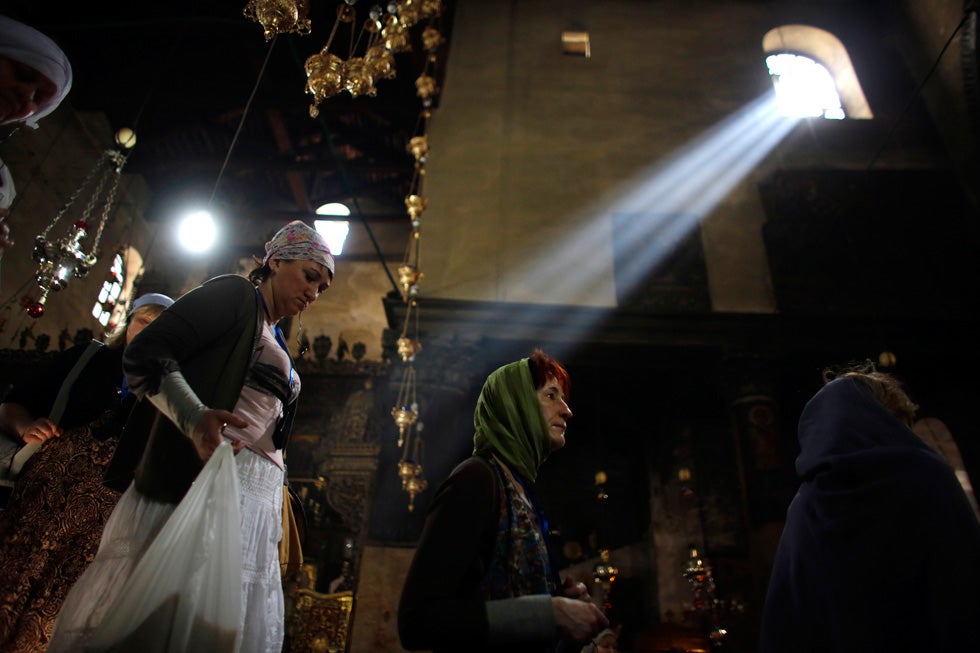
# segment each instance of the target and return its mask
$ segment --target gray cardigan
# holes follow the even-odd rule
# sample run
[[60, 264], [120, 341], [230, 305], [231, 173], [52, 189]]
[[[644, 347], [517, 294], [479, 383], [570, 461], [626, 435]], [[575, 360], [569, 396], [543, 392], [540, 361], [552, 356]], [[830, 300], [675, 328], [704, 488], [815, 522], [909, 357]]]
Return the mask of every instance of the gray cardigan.
[[[127, 382], [135, 395], [141, 398], [126, 427], [120, 447], [126, 444], [119, 467], [132, 467], [136, 460], [135, 485], [141, 494], [155, 500], [173, 503], [179, 502], [201, 469], [203, 464], [190, 439], [151, 405], [145, 395], [157, 393], [161, 377], [168, 372], [180, 371], [205, 406], [232, 411], [237, 402], [249, 367], [255, 354], [263, 315], [259, 294], [251, 282], [239, 275], [224, 275], [210, 280], [183, 296], [142, 331], [126, 348], [122, 364]], [[276, 448], [284, 448], [295, 405], [285, 406], [284, 426], [277, 431]]]

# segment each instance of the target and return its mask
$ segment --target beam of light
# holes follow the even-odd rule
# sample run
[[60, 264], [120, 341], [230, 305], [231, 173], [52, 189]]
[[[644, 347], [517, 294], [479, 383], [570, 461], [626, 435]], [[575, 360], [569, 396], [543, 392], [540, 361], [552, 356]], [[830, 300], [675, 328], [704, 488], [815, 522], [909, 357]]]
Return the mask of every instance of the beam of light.
[[[604, 310], [582, 311], [582, 306], [609, 307], [609, 296], [626, 296], [654, 271], [699, 224], [771, 151], [795, 126], [797, 119], [780, 115], [773, 94], [767, 94], [726, 119], [684, 147], [636, 176], [633, 181], [568, 221], [573, 227], [566, 238], [549, 251], [538, 251], [529, 264], [511, 272], [504, 286], [529, 288], [531, 296], [547, 298], [548, 304], [534, 303], [534, 309], [553, 313], [553, 319], [547, 321], [554, 329], [553, 340], [568, 343], [569, 348], [594, 329], [605, 314]], [[615, 260], [617, 275], [601, 267], [614, 258], [612, 252], [596, 254], [597, 244], [614, 242], [612, 216], [618, 216], [623, 230], [615, 240], [626, 244]], [[594, 316], [589, 319], [567, 319], [578, 313]], [[610, 279], [618, 287], [609, 288]]]

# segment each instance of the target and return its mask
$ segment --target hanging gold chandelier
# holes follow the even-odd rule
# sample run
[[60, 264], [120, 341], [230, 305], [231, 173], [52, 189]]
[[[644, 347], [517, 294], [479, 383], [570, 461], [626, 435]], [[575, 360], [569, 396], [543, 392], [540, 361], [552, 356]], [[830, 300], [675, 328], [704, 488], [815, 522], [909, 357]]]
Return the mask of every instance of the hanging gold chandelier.
[[[345, 0], [337, 9], [335, 21], [325, 45], [317, 52], [307, 58], [304, 66], [307, 77], [306, 92], [313, 96], [309, 114], [314, 118], [319, 115], [319, 105], [326, 99], [347, 91], [353, 97], [364, 95], [374, 97], [377, 93], [377, 82], [383, 79], [393, 79], [396, 75], [395, 54], [411, 50], [411, 28], [423, 20], [430, 21], [421, 36], [423, 48], [426, 52], [433, 52], [444, 40], [434, 21], [443, 13], [442, 0], [401, 0], [390, 2], [384, 12], [377, 5], [371, 8], [366, 19], [356, 29], [357, 15], [353, 5], [356, 0]], [[334, 41], [341, 26], [351, 31], [347, 51], [334, 47]], [[430, 96], [435, 93], [435, 82], [423, 82]]]

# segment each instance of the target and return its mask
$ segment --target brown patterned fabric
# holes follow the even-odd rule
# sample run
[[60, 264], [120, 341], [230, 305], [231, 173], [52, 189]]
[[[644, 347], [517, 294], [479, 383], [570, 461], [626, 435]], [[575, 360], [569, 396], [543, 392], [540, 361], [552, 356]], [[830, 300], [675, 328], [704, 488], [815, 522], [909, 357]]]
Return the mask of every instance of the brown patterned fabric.
[[[15, 487], [9, 508], [0, 513], [0, 650], [9, 653], [44, 651], [51, 635], [55, 618], [69, 589], [96, 555], [103, 527], [120, 495], [102, 485], [102, 473], [116, 447], [118, 430], [115, 410], [108, 410], [91, 424], [65, 432], [62, 437], [47, 442], [28, 462]], [[99, 439], [109, 433], [115, 434], [105, 439]]]

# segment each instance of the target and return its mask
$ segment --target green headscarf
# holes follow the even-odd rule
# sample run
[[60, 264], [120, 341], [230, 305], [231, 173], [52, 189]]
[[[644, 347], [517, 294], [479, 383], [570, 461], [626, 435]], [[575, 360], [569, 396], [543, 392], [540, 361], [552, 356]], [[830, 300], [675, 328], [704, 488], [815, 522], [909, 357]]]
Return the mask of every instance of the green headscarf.
[[495, 454], [502, 459], [527, 481], [535, 481], [538, 470], [551, 451], [547, 426], [543, 417], [530, 370], [528, 358], [498, 368], [488, 376], [478, 399], [474, 415], [474, 454]]

